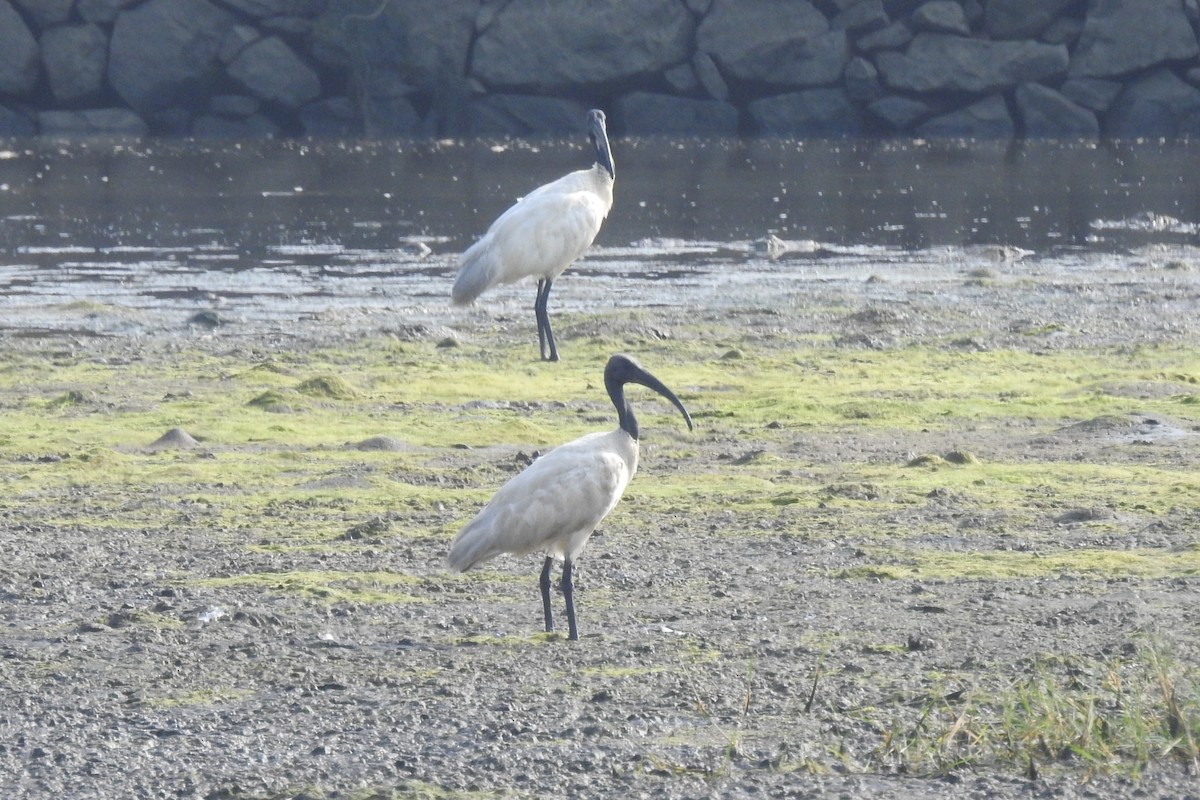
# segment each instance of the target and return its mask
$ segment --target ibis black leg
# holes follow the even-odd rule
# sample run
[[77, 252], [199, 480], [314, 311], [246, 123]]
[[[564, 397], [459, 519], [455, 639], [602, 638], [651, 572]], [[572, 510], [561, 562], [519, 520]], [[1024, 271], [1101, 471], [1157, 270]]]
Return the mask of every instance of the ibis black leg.
[[573, 601], [572, 562], [568, 557], [564, 563], [562, 578], [562, 590], [565, 598], [569, 629], [569, 640], [579, 640], [578, 632]]
[[545, 560], [543, 569], [541, 573], [540, 584], [544, 612], [545, 628], [546, 632], [552, 632], [554, 629], [550, 595], [551, 583], [550, 572], [555, 559], [548, 557]]
[[555, 342], [549, 319], [547, 308], [548, 298], [552, 285], [552, 279], [539, 279], [538, 288], [535, 304], [535, 316], [537, 321], [541, 359], [551, 361], [559, 361]]

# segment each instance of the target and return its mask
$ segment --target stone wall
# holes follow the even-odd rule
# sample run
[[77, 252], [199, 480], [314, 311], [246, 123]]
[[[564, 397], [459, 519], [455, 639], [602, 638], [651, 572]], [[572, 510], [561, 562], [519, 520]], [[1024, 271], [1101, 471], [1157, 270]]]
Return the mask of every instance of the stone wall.
[[0, 135], [113, 133], [229, 137], [284, 136], [355, 136], [576, 135], [587, 106], [606, 108], [615, 133], [717, 135], [1127, 138], [1200, 136], [1200, 0], [0, 0]]

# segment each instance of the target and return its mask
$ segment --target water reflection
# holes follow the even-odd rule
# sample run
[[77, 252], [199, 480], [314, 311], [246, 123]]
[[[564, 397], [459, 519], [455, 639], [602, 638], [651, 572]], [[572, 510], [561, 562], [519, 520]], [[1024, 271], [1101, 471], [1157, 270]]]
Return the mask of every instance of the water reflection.
[[[521, 193], [588, 162], [587, 151], [576, 143], [345, 143], [266, 142], [240, 145], [158, 142], [127, 146], [93, 143], [0, 145], [0, 308], [10, 314], [86, 298], [147, 311], [173, 302], [230, 302], [254, 319], [314, 313], [336, 306], [443, 306], [455, 256]], [[1185, 181], [1198, 168], [1200, 146], [1181, 144], [1092, 145], [1027, 142], [1014, 145], [892, 142], [826, 143], [784, 141], [616, 141], [613, 148], [621, 167], [614, 208], [593, 252], [576, 270], [582, 277], [657, 282], [657, 290], [684, 292], [722, 265], [737, 264], [741, 274], [795, 271], [795, 260], [774, 264], [756, 243], [772, 235], [812, 261], [846, 258], [869, 272], [940, 260], [936, 248], [1005, 245], [1045, 258], [1064, 253], [1112, 254], [1150, 241], [1177, 245], [1195, 243], [1200, 199]]]

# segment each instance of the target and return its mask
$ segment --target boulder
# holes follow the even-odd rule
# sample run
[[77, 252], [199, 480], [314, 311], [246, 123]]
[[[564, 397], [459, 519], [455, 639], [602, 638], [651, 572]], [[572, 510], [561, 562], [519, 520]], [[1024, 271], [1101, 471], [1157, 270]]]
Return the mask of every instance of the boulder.
[[273, 138], [281, 134], [281, 130], [277, 124], [263, 114], [255, 114], [248, 117], [232, 118], [209, 114], [203, 114], [196, 119], [192, 127], [191, 134], [196, 137], [214, 139], [252, 139]]
[[551, 136], [578, 139], [582, 136], [585, 117], [588, 107], [578, 101], [561, 98], [532, 95], [512, 95], [499, 94], [483, 96], [475, 99], [470, 104], [471, 129], [475, 135], [524, 137], [529, 136]]
[[875, 55], [875, 62], [886, 85], [895, 90], [915, 92], [939, 92], [950, 91], [984, 93], [1012, 87], [1022, 82], [1037, 81], [1059, 75], [1066, 71], [1069, 58], [1067, 48], [1061, 45], [1049, 45], [1032, 41], [988, 41], [941, 34], [919, 33], [904, 53], [884, 52]]
[[318, 97], [321, 89], [319, 77], [295, 53], [282, 39], [272, 36], [254, 42], [245, 47], [228, 66], [228, 75], [262, 100], [294, 110]]
[[221, 78], [221, 65], [217, 55], [224, 38], [234, 22], [234, 16], [205, 0], [149, 0], [143, 4], [118, 14], [110, 42], [108, 72], [108, 82], [127, 104], [144, 115], [180, 105], [193, 107], [213, 93]]
[[305, 106], [300, 112], [300, 120], [304, 135], [312, 137], [329, 138], [353, 138], [363, 135], [363, 128], [356, 105], [348, 96], [333, 96], [321, 99]]
[[318, 14], [329, 4], [327, 0], [222, 0], [222, 4], [248, 15], [259, 19], [282, 16], [303, 17], [309, 18]]
[[228, 65], [234, 61], [242, 52], [245, 48], [257, 41], [261, 40], [262, 35], [257, 28], [247, 25], [236, 24], [229, 29], [218, 51], [218, 57], [223, 64]]
[[928, 103], [911, 98], [897, 95], [891, 95], [871, 102], [868, 106], [868, 111], [880, 119], [890, 128], [896, 130], [906, 130], [922, 120], [929, 118], [936, 110]]
[[845, 30], [853, 36], [860, 36], [886, 28], [889, 24], [890, 20], [884, 8], [882, 0], [863, 0], [849, 6], [833, 17], [830, 24], [832, 29], [839, 30]]
[[861, 37], [857, 42], [857, 49], [864, 53], [870, 53], [882, 50], [898, 50], [907, 46], [912, 40], [914, 35], [911, 29], [904, 23], [898, 21], [876, 32]]
[[836, 138], [855, 137], [863, 134], [864, 120], [859, 109], [841, 89], [818, 88], [764, 98], [751, 102], [748, 109], [757, 130], [762, 134], [803, 138]]
[[120, 11], [135, 4], [138, 0], [77, 0], [75, 8], [79, 16], [85, 21], [103, 25], [112, 25]]
[[692, 67], [700, 84], [704, 89], [708, 96], [716, 100], [725, 101], [729, 100], [729, 89], [716, 64], [709, 54], [697, 50], [692, 59]]
[[968, 106], [931, 119], [916, 128], [917, 135], [927, 138], [1004, 139], [1012, 139], [1015, 133], [1015, 127], [1003, 97], [999, 95], [992, 95]]
[[471, 74], [490, 89], [531, 90], [543, 93], [578, 90], [580, 86], [596, 86], [657, 73], [689, 59], [695, 21], [684, 5], [676, 0], [615, 0], [599, 3], [588, 0], [518, 0], [503, 7], [491, 25], [475, 40]]
[[[669, 85], [679, 94], [690, 95], [702, 89], [699, 79], [691, 63], [684, 63], [668, 69], [664, 71], [663, 76]], [[698, 51], [697, 56], [702, 55]]]
[[39, 75], [39, 50], [38, 43], [20, 15], [7, 0], [0, 0], [0, 95], [24, 96], [32, 93], [37, 84]]
[[1163, 68], [1136, 79], [1126, 85], [1114, 101], [1105, 116], [1104, 133], [1107, 138], [1126, 139], [1144, 137], [1200, 137], [1200, 91], [1182, 80], [1170, 70]]
[[99, 95], [104, 87], [104, 78], [107, 62], [108, 38], [97, 24], [87, 24], [52, 27], [44, 32], [40, 42], [43, 62], [52, 94], [58, 103], [70, 104]]
[[667, 95], [642, 92], [636, 92], [622, 97], [616, 102], [615, 115], [626, 135], [640, 136], [649, 135], [692, 135], [733, 137], [737, 135], [739, 118], [737, 109], [727, 103], [715, 100], [683, 98]]
[[1100, 130], [1098, 120], [1093, 112], [1073, 102], [1058, 92], [1048, 87], [1033, 83], [1019, 85], [1015, 92], [1015, 105], [1023, 127], [1024, 138], [1037, 139], [1079, 139], [1094, 140], [1098, 138]]
[[123, 108], [104, 108], [76, 111], [43, 111], [38, 114], [38, 126], [43, 136], [76, 138], [82, 136], [92, 136], [125, 138], [129, 137], [136, 138], [144, 136], [148, 131], [146, 123], [135, 113]]
[[[465, 74], [468, 54], [480, 5], [480, 0], [405, 0], [401, 2], [379, 3], [379, 14], [363, 14], [360, 6], [343, 2], [330, 2], [325, 11], [313, 19], [310, 47], [313, 57], [325, 65], [352, 69], [372, 83], [376, 75], [386, 75], [389, 81], [398, 78], [419, 88], [438, 90], [448, 77], [459, 80]], [[378, 93], [373, 86], [363, 87], [369, 93]], [[529, 44], [523, 41], [520, 46], [525, 49]]]
[[367, 135], [373, 138], [400, 137], [410, 137], [433, 133], [423, 129], [422, 119], [407, 96], [399, 95], [372, 95], [365, 98], [366, 105], [362, 110], [363, 126]]
[[207, 109], [210, 114], [231, 119], [246, 118], [258, 113], [263, 105], [257, 97], [242, 95], [235, 95], [223, 94], [212, 97]]
[[1064, 44], [1072, 48], [1081, 35], [1084, 24], [1082, 19], [1068, 16], [1064, 16], [1056, 19], [1052, 22], [1040, 33], [1039, 40], [1049, 44]]
[[1122, 75], [1169, 61], [1194, 58], [1200, 51], [1196, 36], [1181, 2], [1160, 0], [1092, 0], [1070, 66], [1070, 77], [1108, 77]]
[[985, 27], [988, 35], [995, 39], [1023, 39], [1036, 38], [1073, 0], [989, 0], [985, 8]]
[[696, 33], [696, 46], [715, 60], [725, 75], [747, 80], [794, 86], [813, 86], [837, 82], [850, 56], [850, 49], [845, 30], [832, 30], [826, 18], [806, 0], [717, 0]]
[[74, 0], [14, 0], [15, 4], [30, 18], [37, 29], [42, 30], [54, 25], [62, 24], [69, 19]]
[[1118, 81], [1088, 78], [1078, 78], [1065, 81], [1060, 88], [1060, 92], [1071, 101], [1083, 107], [1097, 112], [1106, 110], [1121, 91], [1123, 85]]
[[36, 123], [26, 115], [0, 105], [0, 138], [34, 136], [37, 132]]
[[861, 57], [854, 57], [847, 65], [844, 72], [843, 80], [847, 95], [853, 100], [863, 103], [869, 103], [878, 97], [881, 91], [878, 72], [874, 65], [869, 61]]
[[956, 34], [966, 36], [970, 35], [970, 28], [962, 6], [953, 0], [932, 0], [918, 7], [909, 18], [910, 27], [915, 31], [921, 31]]

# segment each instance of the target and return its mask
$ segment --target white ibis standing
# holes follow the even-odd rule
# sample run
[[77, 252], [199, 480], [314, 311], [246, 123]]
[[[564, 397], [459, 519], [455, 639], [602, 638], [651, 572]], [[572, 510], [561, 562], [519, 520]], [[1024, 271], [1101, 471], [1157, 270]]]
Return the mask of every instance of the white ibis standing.
[[447, 561], [452, 571], [463, 572], [502, 553], [521, 555], [533, 552], [546, 553], [540, 581], [546, 632], [554, 629], [550, 595], [552, 566], [557, 558], [563, 561], [561, 588], [565, 598], [570, 640], [579, 639], [573, 600], [572, 567], [596, 527], [617, 504], [638, 466], [638, 423], [625, 396], [625, 386], [631, 382], [653, 389], [672, 403], [683, 415], [690, 431], [693, 425], [689, 414], [675, 394], [629, 356], [618, 354], [610, 358], [603, 373], [606, 389], [618, 413], [619, 427], [613, 431], [588, 434], [551, 450], [501, 487], [487, 505], [465, 526], [452, 543]]
[[526, 277], [536, 277], [538, 289], [534, 306], [542, 360], [558, 361], [558, 354], [547, 311], [548, 298], [554, 280], [591, 245], [612, 205], [615, 170], [606, 131], [606, 118], [601, 110], [590, 110], [587, 115], [587, 130], [595, 151], [596, 162], [591, 168], [572, 172], [527, 194], [495, 220], [484, 236], [467, 250], [460, 259], [459, 272], [452, 290], [452, 300], [457, 305], [469, 304], [493, 285], [514, 282]]

